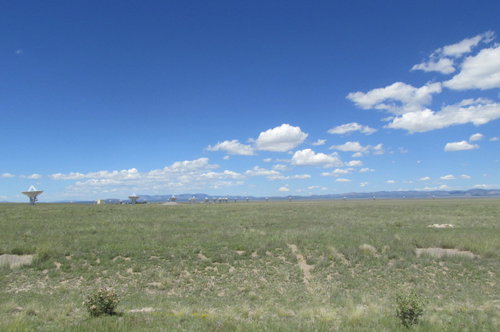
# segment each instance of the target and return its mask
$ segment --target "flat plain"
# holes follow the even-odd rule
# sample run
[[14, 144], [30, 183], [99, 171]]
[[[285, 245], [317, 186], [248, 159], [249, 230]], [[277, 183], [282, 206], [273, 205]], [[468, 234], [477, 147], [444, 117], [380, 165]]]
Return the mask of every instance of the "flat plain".
[[[180, 204], [173, 206], [157, 204], [131, 205], [23, 204], [0, 204], [0, 255], [33, 255], [32, 263], [11, 268], [7, 263], [0, 266], [0, 331], [400, 331], [404, 329], [396, 316], [396, 294], [413, 290], [425, 300], [425, 309], [420, 323], [410, 329], [416, 331], [500, 331], [500, 289], [498, 284], [500, 240], [500, 199], [432, 200], [246, 202], [219, 204]], [[100, 287], [111, 287], [120, 296], [117, 315], [91, 318], [82, 304], [88, 294]], [[428, 227], [446, 224], [453, 227]]]

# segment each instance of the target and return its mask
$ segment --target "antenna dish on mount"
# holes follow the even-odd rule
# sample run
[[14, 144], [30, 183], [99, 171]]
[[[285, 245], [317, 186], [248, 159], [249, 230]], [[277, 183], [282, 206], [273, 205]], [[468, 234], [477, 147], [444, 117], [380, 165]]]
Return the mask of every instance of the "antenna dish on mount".
[[43, 193], [43, 191], [39, 190], [37, 190], [32, 184], [27, 191], [21, 193], [29, 197], [30, 203], [30, 204], [35, 205], [36, 201], [38, 200], [37, 197], [39, 195]]
[[129, 200], [130, 198], [131, 204], [136, 204], [138, 199], [139, 199], [140, 196], [138, 196], [134, 193], [130, 196], [128, 196]]

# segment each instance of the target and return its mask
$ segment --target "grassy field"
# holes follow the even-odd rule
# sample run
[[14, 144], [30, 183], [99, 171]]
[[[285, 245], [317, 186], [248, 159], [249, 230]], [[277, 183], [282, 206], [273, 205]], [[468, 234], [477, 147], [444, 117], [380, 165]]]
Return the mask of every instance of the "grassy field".
[[[500, 199], [475, 199], [471, 200], [407, 200], [292, 202], [156, 205], [112, 205], [0, 204], [0, 254], [35, 254], [33, 264], [16, 268], [0, 267], [0, 331], [400, 331], [404, 329], [396, 317], [396, 294], [413, 290], [425, 299], [426, 305], [422, 320], [412, 331], [500, 331], [500, 288], [498, 284], [500, 265]], [[101, 286], [111, 287], [120, 295], [119, 315], [91, 318], [82, 304], [86, 296]], [[415, 248], [457, 248], [471, 252], [477, 257], [447, 256], [439, 258], [428, 255], [415, 256]], [[428, 228], [429, 224], [455, 224], [454, 228]]]

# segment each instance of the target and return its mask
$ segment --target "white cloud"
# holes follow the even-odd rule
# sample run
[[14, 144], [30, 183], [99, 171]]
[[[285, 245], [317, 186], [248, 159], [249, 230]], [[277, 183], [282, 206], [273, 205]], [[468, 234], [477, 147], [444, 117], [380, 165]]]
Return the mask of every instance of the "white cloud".
[[409, 131], [410, 133], [423, 132], [444, 128], [449, 126], [462, 124], [471, 123], [477, 126], [485, 124], [496, 119], [500, 118], [500, 104], [492, 102], [491, 100], [479, 98], [480, 99], [467, 99], [457, 104], [447, 106], [443, 107], [441, 111], [435, 112], [429, 109], [407, 113], [391, 119], [393, 121], [385, 127], [396, 129], [403, 129]]
[[477, 184], [473, 186], [475, 187], [473, 188], [485, 189], [492, 188], [496, 186], [489, 184]]
[[461, 66], [461, 71], [451, 79], [442, 84], [446, 87], [455, 90], [478, 89], [484, 90], [496, 88], [500, 87], [500, 46], [481, 50], [477, 55], [468, 57], [464, 61]]
[[365, 187], [370, 183], [368, 182], [361, 182], [360, 185], [360, 187]]
[[453, 175], [449, 174], [450, 175], [441, 176], [440, 179], [442, 180], [446, 180], [446, 181], [450, 180], [454, 180], [457, 178]]
[[354, 102], [357, 106], [363, 109], [374, 109], [385, 110], [395, 114], [403, 114], [422, 110], [424, 105], [428, 105], [432, 100], [432, 94], [441, 93], [441, 83], [429, 83], [419, 88], [400, 82], [396, 82], [391, 85], [381, 88], [374, 89], [366, 93], [360, 92], [349, 93], [347, 98]]
[[412, 67], [411, 70], [421, 70], [425, 72], [439, 72], [443, 74], [449, 74], [455, 72], [455, 69], [453, 60], [448, 58], [442, 58], [440, 59], [431, 59], [426, 62], [423, 62]]
[[471, 38], [467, 38], [455, 44], [444, 46], [440, 51], [444, 56], [459, 57], [463, 55], [471, 52], [474, 47], [478, 45], [480, 41], [488, 43], [493, 40], [494, 34], [491, 30], [484, 33]]
[[266, 131], [260, 133], [258, 137], [255, 141], [256, 149], [260, 150], [278, 152], [285, 152], [290, 150], [296, 147], [304, 142], [308, 135], [301, 131], [300, 127], [295, 127], [288, 124], [282, 124], [281, 126], [270, 129]]
[[343, 182], [341, 183], [351, 182], [351, 180], [349, 179], [343, 178], [339, 178], [334, 181], [336, 182]]
[[321, 176], [332, 176], [339, 177], [339, 176], [351, 173], [353, 170], [352, 168], [342, 169], [337, 168], [337, 169], [334, 170], [330, 172], [325, 172], [321, 173]]
[[480, 148], [479, 147], [479, 145], [475, 144], [471, 144], [468, 142], [464, 140], [465, 141], [455, 142], [451, 142], [446, 144], [444, 150], [448, 152], [455, 151], [471, 150]]
[[454, 62], [452, 58], [458, 58], [472, 51], [472, 49], [482, 41], [486, 43], [490, 42], [494, 38], [494, 33], [490, 31], [484, 33], [471, 38], [467, 38], [455, 44], [445, 46], [434, 51], [430, 56], [428, 60], [413, 66], [411, 70], [421, 70], [427, 72], [435, 71], [444, 74], [449, 74], [455, 72]]
[[268, 163], [273, 161], [272, 158], [267, 158], [263, 159], [264, 162]]
[[363, 126], [355, 122], [351, 122], [351, 123], [344, 124], [330, 129], [329, 128], [328, 133], [333, 134], [344, 134], [353, 132], [358, 131], [364, 134], [369, 135], [377, 131], [375, 129], [368, 126]]
[[460, 178], [465, 179], [471, 179], [471, 176], [470, 176], [466, 174], [462, 174], [461, 176], [460, 174]]
[[252, 176], [279, 176], [282, 174], [281, 173], [275, 170], [271, 170], [259, 167], [260, 166], [256, 166], [251, 169], [252, 170], [247, 170], [245, 173], [245, 175]]
[[103, 195], [107, 195], [111, 193], [114, 195], [126, 195], [132, 192], [147, 192], [153, 194], [164, 194], [169, 191], [171, 192], [180, 190], [185, 191], [203, 189], [215, 189], [243, 184], [244, 175], [233, 171], [227, 170], [220, 172], [212, 171], [220, 166], [210, 163], [206, 157], [193, 160], [179, 161], [161, 169], [156, 169], [146, 172], [140, 172], [134, 168], [118, 171], [102, 171], [86, 173], [74, 172], [66, 174], [58, 173], [50, 176], [56, 180], [84, 180], [78, 181], [68, 187], [66, 194], [68, 196], [86, 197], [92, 199], [96, 199]]
[[499, 141], [500, 139], [500, 137], [493, 137], [488, 140], [492, 142]]
[[348, 162], [347, 161], [346, 166], [357, 167], [364, 165], [362, 164], [364, 163], [360, 160], [352, 160]]
[[19, 176], [22, 178], [31, 179], [38, 179], [42, 178], [42, 175], [35, 173], [34, 174], [28, 175], [23, 175]]
[[343, 164], [342, 162], [336, 153], [330, 154], [329, 155], [322, 153], [317, 153], [310, 149], [300, 150], [295, 152], [292, 158], [291, 162], [293, 165], [304, 166], [334, 167], [342, 166]]
[[320, 146], [325, 144], [326, 143], [326, 139], [319, 139], [315, 142], [311, 144], [314, 146]]
[[4, 174], [0, 174], [0, 178], [12, 178], [16, 176], [10, 173], [2, 173]]
[[283, 186], [279, 188], [278, 191], [281, 192], [289, 192], [290, 190], [287, 186]]
[[329, 147], [332, 149], [341, 150], [339, 151], [348, 152], [362, 152], [367, 150], [367, 148], [362, 146], [359, 142], [355, 141], [349, 141], [341, 145], [336, 145]]
[[308, 190], [317, 190], [315, 189], [322, 190], [328, 190], [328, 188], [323, 186], [313, 186], [315, 185], [307, 187]]
[[288, 166], [283, 164], [277, 164], [273, 166], [273, 169], [279, 171], [283, 171], [288, 170]]
[[362, 168], [358, 171], [361, 173], [373, 172], [376, 170], [369, 168]]
[[386, 183], [390, 184], [394, 184], [397, 182], [394, 180], [387, 180]]
[[427, 176], [419, 178], [420, 181], [427, 181], [431, 180], [431, 177]]
[[360, 157], [366, 154], [372, 153], [376, 155], [384, 154], [383, 144], [378, 144], [375, 146], [368, 145], [363, 147], [359, 142], [355, 141], [349, 141], [341, 145], [334, 145], [329, 148], [345, 152], [355, 152], [352, 157]]
[[212, 171], [204, 173], [201, 174], [200, 177], [210, 179], [228, 179], [226, 178], [234, 179], [243, 179], [246, 177], [245, 176], [237, 172], [226, 170], [222, 172], [214, 172]]
[[475, 133], [477, 134], [474, 134], [469, 137], [469, 141], [478, 141], [483, 139], [484, 137], [484, 135], [479, 133]]
[[254, 151], [253, 149], [250, 145], [246, 145], [241, 143], [237, 140], [236, 139], [234, 140], [227, 140], [222, 142], [218, 142], [216, 145], [212, 146], [208, 146], [207, 149], [209, 151], [224, 151], [230, 154], [235, 155], [245, 155], [247, 156], [254, 155]]

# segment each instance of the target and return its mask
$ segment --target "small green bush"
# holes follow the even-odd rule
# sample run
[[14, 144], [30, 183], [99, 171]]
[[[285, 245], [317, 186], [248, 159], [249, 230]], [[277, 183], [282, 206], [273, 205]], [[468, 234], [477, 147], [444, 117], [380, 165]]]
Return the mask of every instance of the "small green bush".
[[94, 293], [89, 295], [84, 303], [84, 305], [91, 316], [111, 315], [116, 314], [115, 309], [119, 302], [118, 296], [112, 289], [106, 288], [100, 288]]
[[413, 291], [412, 292], [396, 295], [396, 301], [397, 305], [396, 312], [397, 317], [400, 319], [402, 324], [407, 328], [412, 325], [417, 324], [419, 320], [423, 313], [424, 306], [424, 302], [422, 298]]

